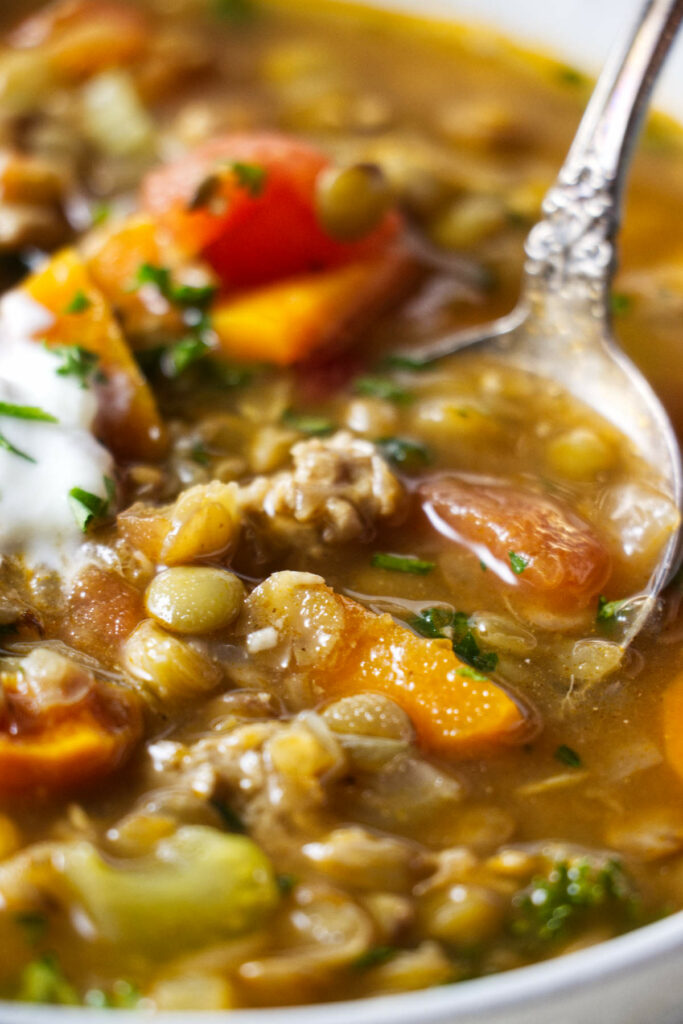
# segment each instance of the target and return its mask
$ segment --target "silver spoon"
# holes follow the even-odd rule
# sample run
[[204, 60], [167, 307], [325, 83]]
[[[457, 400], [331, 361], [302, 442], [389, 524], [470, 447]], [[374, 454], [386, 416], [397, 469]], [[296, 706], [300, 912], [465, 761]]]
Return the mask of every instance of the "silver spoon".
[[[648, 0], [626, 42], [614, 49], [599, 79], [560, 174], [543, 202], [543, 218], [531, 231], [525, 244], [526, 260], [522, 298], [512, 313], [486, 326], [449, 335], [420, 347], [415, 356], [431, 361], [477, 345], [500, 361], [557, 383], [612, 422], [631, 440], [640, 456], [660, 474], [658, 485], [679, 511], [683, 495], [680, 452], [669, 418], [647, 381], [616, 344], [611, 328], [610, 287], [616, 264], [615, 246], [624, 180], [637, 134], [654, 82], [683, 17], [683, 0]], [[680, 550], [680, 526], [672, 530], [645, 588], [622, 605], [611, 638], [624, 650], [652, 615], [659, 593], [677, 568]]]

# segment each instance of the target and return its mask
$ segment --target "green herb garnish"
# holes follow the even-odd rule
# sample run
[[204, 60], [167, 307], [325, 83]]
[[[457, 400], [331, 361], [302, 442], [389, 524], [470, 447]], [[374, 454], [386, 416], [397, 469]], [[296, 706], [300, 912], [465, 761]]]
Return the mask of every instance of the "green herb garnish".
[[69, 503], [75, 519], [81, 531], [85, 533], [94, 521], [103, 518], [108, 514], [113, 498], [113, 491], [114, 485], [110, 478], [105, 477], [104, 482], [108, 497], [104, 498], [78, 487], [72, 488], [68, 493]]
[[2, 434], [0, 434], [0, 449], [4, 450], [21, 458], [24, 460], [35, 464], [37, 460], [23, 451], [17, 448]]
[[203, 466], [208, 466], [210, 463], [210, 455], [204, 443], [200, 441], [193, 445], [190, 455], [191, 459], [197, 464]]
[[351, 962], [352, 969], [356, 971], [363, 972], [386, 963], [395, 957], [400, 951], [398, 948], [389, 946], [377, 946], [371, 948]]
[[12, 403], [0, 402], [0, 416], [5, 416], [25, 420], [55, 423], [58, 422], [57, 418], [51, 414], [46, 412], [38, 407], [33, 406], [17, 405]]
[[79, 999], [76, 990], [64, 975], [56, 955], [52, 953], [46, 953], [25, 966], [20, 976], [18, 987], [15, 997], [18, 1001], [46, 1004], [71, 1005], [78, 1005]]
[[276, 875], [275, 881], [281, 894], [285, 896], [291, 893], [298, 883], [298, 878], [294, 875], [285, 873]]
[[494, 652], [482, 652], [470, 626], [467, 614], [442, 607], [424, 608], [409, 624], [424, 637], [449, 639], [456, 655], [475, 669], [489, 675], [498, 665], [498, 655]]
[[215, 0], [215, 8], [217, 15], [235, 25], [240, 26], [246, 25], [253, 21], [256, 15], [256, 8], [253, 0]]
[[413, 396], [403, 388], [388, 378], [377, 376], [362, 376], [355, 381], [354, 390], [356, 394], [370, 397], [374, 397], [402, 404], [412, 401]]
[[562, 66], [557, 69], [557, 79], [560, 83], [574, 87], [583, 86], [587, 84], [588, 79], [582, 72], [570, 66]]
[[208, 801], [219, 816], [224, 826], [229, 832], [243, 834], [247, 832], [246, 825], [238, 814], [225, 802], [217, 798], [213, 798]]
[[529, 565], [529, 560], [524, 556], [513, 551], [509, 551], [508, 554], [512, 571], [517, 575], [521, 575]]
[[23, 932], [27, 942], [32, 945], [37, 944], [45, 935], [49, 923], [47, 917], [43, 914], [37, 911], [29, 911], [16, 912], [13, 919]]
[[633, 306], [633, 297], [625, 293], [615, 292], [610, 295], [610, 306], [612, 314], [616, 316], [624, 315], [631, 311]]
[[64, 314], [79, 314], [91, 308], [92, 302], [82, 290], [78, 290], [64, 309]]
[[430, 464], [432, 460], [431, 455], [427, 447], [419, 442], [410, 439], [397, 437], [381, 438], [375, 442], [385, 458], [400, 467], [408, 470], [421, 468]]
[[383, 358], [381, 364], [383, 368], [418, 372], [427, 369], [433, 365], [434, 359], [415, 357], [398, 353], [392, 353]]
[[555, 759], [561, 763], [573, 768], [579, 768], [583, 765], [581, 759], [578, 753], [570, 747], [562, 743], [555, 751], [554, 754]]
[[601, 594], [598, 600], [598, 609], [596, 617], [597, 621], [610, 621], [617, 618], [623, 607], [628, 603], [628, 599], [609, 601]]
[[169, 268], [145, 263], [138, 268], [136, 286], [141, 287], [147, 284], [151, 284], [155, 286], [163, 297], [172, 304], [185, 308], [195, 308], [203, 311], [212, 302], [217, 288], [213, 285], [205, 285], [197, 286], [174, 282]]
[[282, 417], [283, 424], [303, 433], [312, 436], [324, 436], [333, 432], [336, 428], [335, 423], [326, 417], [306, 414], [299, 414], [292, 410], [286, 410]]
[[91, 989], [86, 992], [83, 999], [84, 1005], [93, 1008], [133, 1009], [137, 1007], [142, 997], [139, 989], [134, 983], [121, 979], [114, 982], [109, 993], [99, 989]]
[[99, 355], [80, 346], [60, 346], [53, 348], [49, 348], [49, 351], [62, 361], [61, 365], [56, 369], [56, 373], [61, 376], [71, 376], [77, 379], [81, 388], [87, 388], [92, 379], [101, 384], [107, 380], [104, 374], [98, 369]]
[[267, 171], [262, 165], [239, 162], [233, 162], [230, 167], [240, 186], [248, 192], [251, 197], [256, 198], [262, 194], [265, 188], [267, 180]]
[[170, 378], [176, 378], [191, 366], [207, 355], [211, 348], [201, 337], [191, 335], [170, 346], [165, 350], [162, 361], [165, 374]]
[[423, 560], [413, 556], [405, 556], [388, 553], [376, 553], [372, 556], [371, 563], [373, 567], [390, 571], [408, 573], [419, 575], [424, 575], [432, 571], [435, 567], [435, 562]]

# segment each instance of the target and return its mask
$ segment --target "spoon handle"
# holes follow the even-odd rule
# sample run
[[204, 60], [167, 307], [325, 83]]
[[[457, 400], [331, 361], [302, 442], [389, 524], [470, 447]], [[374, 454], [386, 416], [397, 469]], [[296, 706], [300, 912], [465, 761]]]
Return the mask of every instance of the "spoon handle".
[[683, 16], [683, 0], [648, 0], [623, 44], [614, 49], [598, 81], [563, 167], [543, 203], [543, 218], [532, 230], [526, 242], [527, 276], [535, 285], [555, 289], [574, 282], [588, 285], [593, 298], [603, 299], [611, 281], [616, 264], [614, 241], [618, 227], [623, 186], [632, 151], [654, 82], [673, 41]]

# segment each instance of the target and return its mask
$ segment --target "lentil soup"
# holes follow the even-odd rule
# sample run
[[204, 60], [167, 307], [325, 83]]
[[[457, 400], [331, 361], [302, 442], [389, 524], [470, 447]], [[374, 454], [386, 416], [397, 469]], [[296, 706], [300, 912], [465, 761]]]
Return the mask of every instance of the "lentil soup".
[[[2, 711], [0, 734], [0, 996], [12, 1000], [100, 1007], [216, 1010], [334, 1000], [425, 988], [514, 968], [606, 939], [683, 907], [683, 633], [680, 584], [673, 582], [652, 622], [624, 658], [614, 639], [625, 599], [642, 587], [679, 517], [660, 492], [656, 467], [645, 466], [611, 425], [562, 389], [473, 353], [429, 363], [415, 357], [421, 342], [509, 311], [519, 291], [523, 239], [556, 172], [591, 86], [579, 72], [483, 32], [339, 4], [237, 0], [61, 0], [30, 15], [21, 3], [6, 15], [0, 62], [0, 599]], [[683, 203], [683, 133], [666, 117], [650, 119], [633, 172], [613, 307], [616, 331], [681, 428], [683, 253], [676, 225]]]

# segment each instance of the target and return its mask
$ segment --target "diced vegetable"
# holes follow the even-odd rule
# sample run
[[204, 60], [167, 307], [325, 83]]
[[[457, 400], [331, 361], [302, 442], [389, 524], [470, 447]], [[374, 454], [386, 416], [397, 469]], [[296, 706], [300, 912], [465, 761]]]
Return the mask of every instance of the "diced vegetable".
[[592, 527], [557, 499], [511, 485], [469, 482], [455, 476], [446, 476], [423, 484], [420, 489], [424, 509], [432, 525], [447, 537], [471, 551], [505, 583], [519, 588], [521, 601], [536, 618], [583, 610], [594, 601], [610, 574], [611, 564], [609, 552]]
[[304, 360], [315, 353], [347, 344], [355, 339], [363, 325], [389, 305], [395, 303], [413, 278], [413, 268], [407, 257], [396, 251], [375, 259], [352, 263], [347, 266], [289, 279], [222, 300], [213, 311], [212, 323], [218, 336], [222, 353], [229, 359], [287, 365]]
[[121, 645], [144, 617], [145, 612], [141, 593], [117, 573], [105, 570], [95, 565], [89, 565], [76, 576], [67, 597], [67, 607], [62, 629], [62, 637], [67, 643], [110, 664], [116, 664]]
[[[154, 399], [132, 356], [106, 301], [93, 282], [83, 261], [74, 250], [65, 250], [55, 256], [46, 267], [29, 278], [22, 286], [23, 291], [54, 315], [54, 323], [35, 340], [45, 342], [50, 348], [77, 347], [98, 356], [100, 375], [94, 382], [98, 395], [97, 433], [116, 456], [123, 458], [156, 458], [162, 454], [165, 442], [165, 433]], [[64, 312], [77, 294], [88, 300], [88, 307], [72, 313]]]
[[4, 796], [69, 790], [76, 786], [89, 785], [111, 772], [123, 762], [139, 738], [142, 730], [139, 700], [135, 694], [119, 686], [95, 680], [88, 672], [54, 652], [40, 649], [27, 658], [22, 669], [1, 676], [5, 697], [4, 713], [0, 727], [0, 794]]
[[662, 719], [665, 754], [667, 762], [676, 774], [683, 780], [683, 674], [677, 674], [664, 692], [662, 699]]
[[[329, 164], [325, 155], [299, 141], [281, 135], [231, 135], [212, 140], [180, 160], [149, 174], [143, 186], [143, 202], [148, 211], [168, 228], [174, 240], [191, 255], [203, 255], [217, 272], [225, 287], [246, 287], [373, 257], [381, 253], [396, 236], [399, 222], [396, 214], [388, 213], [377, 227], [360, 240], [348, 243], [334, 241], [319, 223], [314, 206], [318, 176]], [[253, 188], [253, 173], [246, 183], [240, 167], [262, 168], [258, 189]]]
[[147, 954], [167, 956], [197, 946], [231, 938], [259, 927], [279, 903], [279, 893], [271, 864], [257, 845], [248, 838], [201, 826], [184, 826], [173, 835], [160, 841], [152, 856], [130, 861], [109, 862], [87, 841], [65, 847], [61, 860], [63, 875], [71, 895], [78, 900], [101, 938]]
[[288, 628], [278, 610], [278, 577], [283, 577], [282, 596], [287, 595], [287, 623], [317, 620], [316, 607], [324, 608], [327, 617], [333, 607], [337, 621], [333, 643], [318, 647], [307, 668], [307, 683], [313, 693], [325, 699], [335, 699], [367, 691], [385, 694], [411, 717], [419, 742], [426, 748], [446, 756], [459, 757], [477, 756], [507, 743], [521, 742], [525, 737], [525, 714], [502, 688], [460, 661], [447, 641], [421, 638], [386, 615], [376, 615], [359, 604], [339, 595], [314, 578], [303, 576], [297, 586], [296, 574], [284, 573], [273, 576], [253, 593], [249, 602], [256, 607], [261, 600], [260, 593], [268, 586], [268, 606], [281, 625], [278, 636], [280, 643], [294, 640], [286, 635]]

